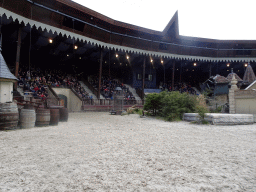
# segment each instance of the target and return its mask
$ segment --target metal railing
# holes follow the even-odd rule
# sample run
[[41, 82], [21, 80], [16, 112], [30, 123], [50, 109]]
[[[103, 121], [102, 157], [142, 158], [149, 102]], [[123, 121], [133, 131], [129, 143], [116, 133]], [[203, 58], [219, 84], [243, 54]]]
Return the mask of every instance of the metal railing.
[[[105, 105], [112, 105], [114, 104], [114, 100], [108, 99], [83, 99], [83, 105], [102, 105], [100, 106]], [[133, 105], [137, 104], [138, 105], [142, 105], [144, 104], [144, 100], [139, 101], [141, 100], [129, 99], [124, 99], [124, 100], [123, 104], [126, 105]]]

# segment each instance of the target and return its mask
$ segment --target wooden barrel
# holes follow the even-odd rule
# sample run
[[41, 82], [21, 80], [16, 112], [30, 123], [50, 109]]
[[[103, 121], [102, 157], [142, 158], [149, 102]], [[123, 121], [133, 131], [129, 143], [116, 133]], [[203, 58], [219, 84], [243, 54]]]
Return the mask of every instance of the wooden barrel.
[[52, 125], [57, 126], [59, 121], [59, 109], [50, 109], [50, 125]]
[[68, 120], [68, 109], [66, 108], [61, 108], [59, 109], [60, 117], [60, 121], [62, 121], [67, 122]]
[[17, 127], [19, 117], [18, 108], [16, 103], [0, 103], [0, 130], [4, 130], [13, 129]]
[[36, 126], [40, 127], [45, 126], [49, 126], [50, 120], [50, 109], [38, 108], [36, 112]]
[[21, 109], [20, 114], [20, 127], [23, 128], [33, 128], [35, 126], [36, 118], [36, 114], [34, 109]]

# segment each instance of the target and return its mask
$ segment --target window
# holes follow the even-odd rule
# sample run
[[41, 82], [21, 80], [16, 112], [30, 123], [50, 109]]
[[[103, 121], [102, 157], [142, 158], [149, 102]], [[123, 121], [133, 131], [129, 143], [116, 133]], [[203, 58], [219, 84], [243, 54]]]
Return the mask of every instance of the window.
[[137, 74], [137, 80], [141, 80], [142, 79], [142, 75], [141, 74]]
[[148, 75], [148, 80], [151, 81], [153, 80], [151, 79], [153, 79], [151, 74]]
[[152, 74], [145, 74], [145, 80], [150, 81], [152, 81]]

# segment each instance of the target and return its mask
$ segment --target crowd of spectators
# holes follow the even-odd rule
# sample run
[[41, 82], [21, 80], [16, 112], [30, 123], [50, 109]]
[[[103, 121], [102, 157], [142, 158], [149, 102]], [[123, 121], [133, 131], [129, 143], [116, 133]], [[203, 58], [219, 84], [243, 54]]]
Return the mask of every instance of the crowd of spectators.
[[[116, 88], [116, 87], [120, 87], [122, 90], [124, 95], [124, 99], [128, 99], [127, 100], [131, 99], [135, 99], [132, 93], [124, 84], [120, 82], [116, 79], [111, 78], [103, 76], [102, 78], [102, 82], [100, 91], [103, 96], [107, 99], [113, 99], [114, 95], [115, 94], [117, 93]], [[98, 90], [98, 86], [99, 82], [97, 77], [93, 76], [91, 76], [89, 82], [94, 88]]]
[[162, 85], [164, 86], [160, 86], [160, 89], [169, 91], [180, 91], [178, 92], [183, 93], [185, 92], [191, 94], [196, 94], [196, 92], [191, 86], [188, 82], [188, 84], [186, 83], [180, 83], [174, 84], [174, 89], [172, 90], [172, 84], [170, 83], [166, 83], [164, 84]]
[[80, 84], [76, 76], [74, 75], [68, 75], [64, 72], [60, 70], [41, 70], [40, 68], [28, 70], [27, 68], [21, 68], [19, 72], [19, 74], [18, 79], [19, 79], [18, 83], [19, 87], [23, 87], [23, 90], [25, 94], [30, 93], [32, 93], [32, 96], [36, 98], [41, 98], [45, 99], [48, 95], [48, 86], [56, 87], [71, 88], [82, 98], [85, 99], [89, 98], [89, 95]]

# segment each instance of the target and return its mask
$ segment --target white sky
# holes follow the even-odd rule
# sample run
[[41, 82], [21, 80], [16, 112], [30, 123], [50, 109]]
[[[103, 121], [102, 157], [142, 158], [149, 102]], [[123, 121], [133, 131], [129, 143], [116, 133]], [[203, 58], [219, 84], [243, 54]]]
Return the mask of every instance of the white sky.
[[154, 30], [161, 31], [164, 29], [176, 11], [178, 9], [179, 25], [179, 29], [180, 35], [216, 39], [256, 40], [256, 0], [72, 0], [74, 1], [104, 15], [116, 20]]

